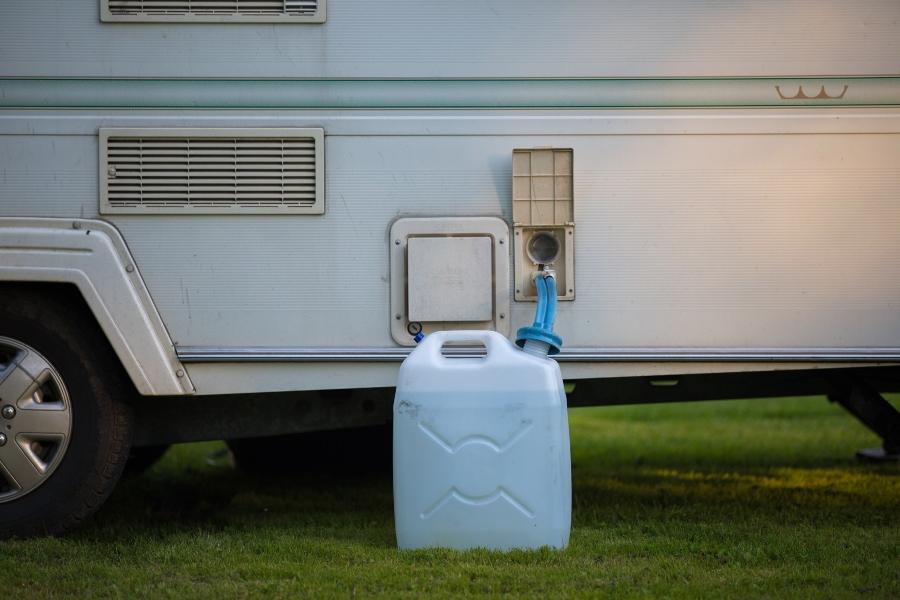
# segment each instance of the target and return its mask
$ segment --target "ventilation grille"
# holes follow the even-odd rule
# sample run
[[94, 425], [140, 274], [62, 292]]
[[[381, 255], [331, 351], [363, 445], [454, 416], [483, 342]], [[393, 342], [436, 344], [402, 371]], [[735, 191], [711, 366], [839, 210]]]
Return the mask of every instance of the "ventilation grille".
[[109, 21], [210, 21], [276, 22], [289, 21], [324, 22], [324, 8], [325, 0], [103, 0], [102, 20]]
[[123, 130], [107, 129], [101, 131], [101, 214], [163, 213], [172, 214], [197, 213], [269, 213], [320, 214], [324, 212], [322, 188], [322, 130]]

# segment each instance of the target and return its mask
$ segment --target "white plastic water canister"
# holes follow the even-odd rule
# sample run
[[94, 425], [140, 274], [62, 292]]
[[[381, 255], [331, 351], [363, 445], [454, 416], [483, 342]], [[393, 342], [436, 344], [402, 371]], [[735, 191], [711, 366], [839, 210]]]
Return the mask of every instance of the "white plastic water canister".
[[[431, 333], [405, 360], [400, 370], [394, 405], [393, 437], [394, 499], [397, 542], [401, 549], [430, 547], [511, 549], [567, 546], [571, 520], [571, 471], [566, 399], [559, 367], [555, 361], [523, 352], [498, 333], [490, 331], [455, 331]], [[487, 350], [484, 357], [456, 358], [442, 355], [442, 347], [447, 343], [481, 342]]]

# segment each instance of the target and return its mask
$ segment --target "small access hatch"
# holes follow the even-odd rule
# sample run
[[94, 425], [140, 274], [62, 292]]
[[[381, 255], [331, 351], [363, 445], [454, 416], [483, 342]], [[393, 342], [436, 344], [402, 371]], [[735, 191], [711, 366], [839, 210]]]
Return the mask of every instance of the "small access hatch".
[[393, 339], [401, 345], [412, 346], [415, 342], [411, 333], [421, 328], [425, 334], [441, 330], [494, 330], [509, 336], [510, 326], [510, 271], [509, 258], [510, 239], [508, 224], [498, 217], [431, 217], [427, 218], [400, 218], [392, 224], [389, 237], [390, 259], [390, 328]]
[[462, 236], [458, 237], [412, 237], [408, 239], [407, 254], [409, 320], [424, 322], [446, 321], [474, 322], [491, 320], [493, 315], [492, 254], [492, 242], [489, 236]]

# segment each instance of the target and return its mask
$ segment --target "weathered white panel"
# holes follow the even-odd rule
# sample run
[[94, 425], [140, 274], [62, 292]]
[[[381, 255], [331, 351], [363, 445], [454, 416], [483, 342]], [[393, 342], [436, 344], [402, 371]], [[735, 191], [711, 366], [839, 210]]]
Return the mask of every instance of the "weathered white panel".
[[[579, 229], [575, 266], [581, 286], [577, 301], [559, 307], [558, 328], [569, 346], [613, 347], [891, 347], [900, 339], [900, 293], [898, 237], [900, 226], [900, 135], [793, 135], [761, 132], [757, 135], [562, 136], [553, 141], [575, 148], [576, 222]], [[538, 137], [345, 137], [332, 137], [328, 147], [329, 213], [315, 223], [298, 219], [117, 220], [141, 260], [157, 302], [179, 341], [186, 345], [389, 345], [385, 232], [396, 215], [502, 215], [509, 219], [509, 158], [512, 147], [542, 144]], [[330, 260], [330, 269], [311, 272], [302, 259], [312, 248]], [[524, 302], [513, 307], [513, 328], [530, 320], [534, 304]], [[452, 156], [454, 169], [442, 169]]]
[[890, 346], [900, 339], [897, 317], [900, 306], [900, 286], [894, 274], [900, 266], [900, 135], [717, 136], [626, 137], [595, 142], [590, 164], [580, 162], [576, 172], [576, 222], [588, 224], [590, 234], [579, 228], [576, 264], [582, 284], [576, 306], [560, 308], [559, 330], [564, 337], [579, 339], [583, 326], [609, 344], [635, 344], [634, 331], [644, 331], [639, 343], [654, 346], [700, 346], [712, 336], [718, 345], [737, 347], [760, 344], [791, 345], [803, 340], [813, 346], [848, 345]]
[[328, 5], [328, 21], [322, 25], [164, 24], [100, 23], [97, 2], [65, 0], [0, 1], [0, 76], [251, 77], [643, 77], [837, 75], [900, 75], [900, 4], [894, 0], [596, 0], [549, 2], [541, 0], [460, 0], [455, 2], [410, 0], [335, 0]]
[[0, 135], [0, 216], [79, 217], [93, 217], [98, 213], [97, 190], [97, 141], [95, 137], [83, 136], [40, 136], [24, 135]]
[[[577, 300], [559, 306], [558, 328], [568, 347], [630, 348], [895, 348], [900, 337], [900, 235], [900, 127], [895, 112], [875, 111], [768, 111], [602, 111], [571, 115], [548, 112], [422, 114], [408, 117], [378, 113], [316, 113], [316, 121], [330, 131], [327, 147], [327, 212], [320, 217], [284, 216], [114, 217], [113, 222], [122, 230], [173, 339], [183, 346], [393, 346], [389, 321], [388, 227], [399, 216], [499, 215], [510, 221], [510, 164], [512, 148], [555, 145], [574, 148], [576, 244]], [[100, 115], [84, 112], [69, 116], [1, 118], [2, 131], [37, 130], [39, 136], [0, 135], [0, 156], [8, 157], [0, 184], [0, 214], [97, 213], [96, 142], [92, 135], [53, 135], [94, 131], [99, 124], [130, 126], [190, 124], [191, 116], [157, 113]], [[195, 124], [277, 126], [290, 119], [286, 114], [255, 113], [202, 113]], [[56, 167], [77, 171], [77, 160], [85, 160], [91, 179], [68, 187]], [[534, 303], [514, 303], [512, 330], [531, 319]], [[308, 257], [329, 267], [310, 269]]]

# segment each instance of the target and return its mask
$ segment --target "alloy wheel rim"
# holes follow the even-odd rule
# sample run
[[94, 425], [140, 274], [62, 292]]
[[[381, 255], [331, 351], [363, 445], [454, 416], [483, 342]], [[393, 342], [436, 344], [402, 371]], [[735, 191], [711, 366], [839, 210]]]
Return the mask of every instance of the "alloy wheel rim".
[[0, 503], [12, 501], [32, 492], [48, 480], [63, 459], [71, 437], [72, 425], [72, 411], [68, 392], [61, 376], [49, 361], [29, 345], [14, 339], [0, 336]]

